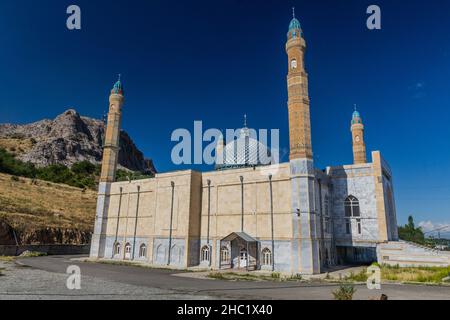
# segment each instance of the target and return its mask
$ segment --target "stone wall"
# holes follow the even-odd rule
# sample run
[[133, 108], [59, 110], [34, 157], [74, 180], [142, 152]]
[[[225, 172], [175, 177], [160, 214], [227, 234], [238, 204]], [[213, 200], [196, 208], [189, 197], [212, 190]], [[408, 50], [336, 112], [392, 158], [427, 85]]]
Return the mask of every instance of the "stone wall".
[[420, 266], [450, 266], [450, 252], [440, 251], [404, 241], [391, 241], [386, 243], [382, 243], [377, 246], [377, 252], [378, 262], [382, 264], [394, 265], [398, 265], [402, 267], [406, 267], [411, 266], [415, 267]]
[[[379, 240], [378, 221], [374, 174], [372, 164], [363, 164], [328, 168], [329, 175], [331, 176], [332, 190], [332, 208], [334, 235], [337, 246], [372, 246]], [[360, 212], [360, 217], [354, 218], [349, 218], [345, 217], [345, 212], [344, 201], [350, 194], [359, 200]], [[351, 234], [346, 233], [346, 223], [349, 219], [351, 223]], [[361, 235], [358, 231], [358, 219], [360, 219], [361, 227]]]

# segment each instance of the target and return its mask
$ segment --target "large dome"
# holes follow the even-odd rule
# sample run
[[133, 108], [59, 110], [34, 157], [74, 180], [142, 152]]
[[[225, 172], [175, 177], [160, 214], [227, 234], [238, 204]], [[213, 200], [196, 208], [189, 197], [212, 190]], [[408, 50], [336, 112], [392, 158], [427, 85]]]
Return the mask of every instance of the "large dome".
[[263, 165], [267, 165], [271, 163], [271, 154], [269, 149], [263, 144], [250, 136], [250, 128], [245, 127], [240, 130], [240, 134], [238, 138], [230, 142], [223, 147], [223, 150], [217, 149], [216, 168], [218, 170], [232, 169], [235, 168], [251, 167]]

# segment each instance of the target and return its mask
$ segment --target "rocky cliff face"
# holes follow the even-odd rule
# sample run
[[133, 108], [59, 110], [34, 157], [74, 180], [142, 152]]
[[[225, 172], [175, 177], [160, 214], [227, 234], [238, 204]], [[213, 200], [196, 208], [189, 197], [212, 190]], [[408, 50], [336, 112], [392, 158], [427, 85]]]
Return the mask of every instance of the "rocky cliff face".
[[[58, 116], [53, 120], [43, 120], [30, 124], [23, 125], [5, 124], [0, 124], [0, 139], [16, 140], [20, 141], [29, 140], [28, 147], [17, 150], [16, 157], [21, 160], [26, 162], [30, 162], [38, 166], [45, 166], [53, 164], [63, 164], [69, 166], [77, 162], [86, 160], [95, 163], [100, 163], [102, 158], [102, 143], [105, 132], [104, 123], [100, 120], [80, 116], [75, 110], [71, 109]], [[143, 153], [139, 150], [125, 131], [121, 131], [120, 142], [121, 149], [119, 155], [119, 166], [130, 170], [148, 173], [155, 173], [156, 171], [151, 160], [144, 158]]]
[[13, 229], [10, 225], [5, 222], [0, 220], [0, 245], [15, 245], [16, 243], [13, 231]]
[[0, 245], [14, 245], [19, 244], [19, 245], [42, 244], [86, 244], [90, 243], [91, 235], [90, 231], [74, 229], [60, 228], [48, 228], [24, 231], [14, 231], [12, 227], [5, 222], [0, 220]]

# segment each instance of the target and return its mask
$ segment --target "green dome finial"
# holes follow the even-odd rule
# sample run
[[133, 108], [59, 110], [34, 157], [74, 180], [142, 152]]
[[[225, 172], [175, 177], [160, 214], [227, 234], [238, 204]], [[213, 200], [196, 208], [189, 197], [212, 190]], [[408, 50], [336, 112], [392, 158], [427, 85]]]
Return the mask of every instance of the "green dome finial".
[[357, 106], [358, 105], [354, 104], [354, 111], [352, 117], [352, 124], [361, 123], [362, 123], [362, 120], [360, 114], [357, 110]]
[[121, 81], [121, 74], [118, 75], [118, 80], [114, 85], [113, 90], [112, 88], [112, 93], [117, 94], [123, 94], [123, 87]]
[[295, 7], [293, 7], [292, 10], [293, 17], [290, 23], [289, 27], [289, 31], [296, 29], [297, 29], [301, 30], [301, 26], [299, 21], [295, 16]]

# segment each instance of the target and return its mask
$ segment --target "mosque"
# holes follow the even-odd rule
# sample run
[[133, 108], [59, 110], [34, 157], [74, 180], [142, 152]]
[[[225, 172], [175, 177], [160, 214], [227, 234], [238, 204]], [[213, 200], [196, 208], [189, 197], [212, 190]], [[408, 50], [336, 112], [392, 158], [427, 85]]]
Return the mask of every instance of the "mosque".
[[105, 259], [138, 261], [152, 265], [190, 268], [263, 270], [307, 274], [318, 274], [337, 264], [373, 262], [377, 260], [377, 245], [398, 240], [396, 214], [391, 169], [378, 150], [371, 153], [371, 162], [367, 161], [364, 139], [364, 126], [361, 115], [355, 110], [351, 119], [354, 164], [318, 169], [314, 167], [310, 122], [310, 103], [308, 91], [308, 77], [304, 63], [306, 44], [300, 23], [294, 15], [287, 34], [286, 48], [288, 67], [287, 77], [290, 153], [289, 162], [277, 164], [276, 170], [257, 161], [260, 153], [271, 156], [269, 148], [249, 136], [247, 127], [242, 128], [239, 138], [227, 144], [217, 143], [216, 171], [200, 172], [191, 170], [163, 173], [149, 179], [116, 183], [115, 174], [117, 163], [124, 91], [120, 79], [111, 91], [94, 233], [92, 239], [90, 256], [94, 259]]

